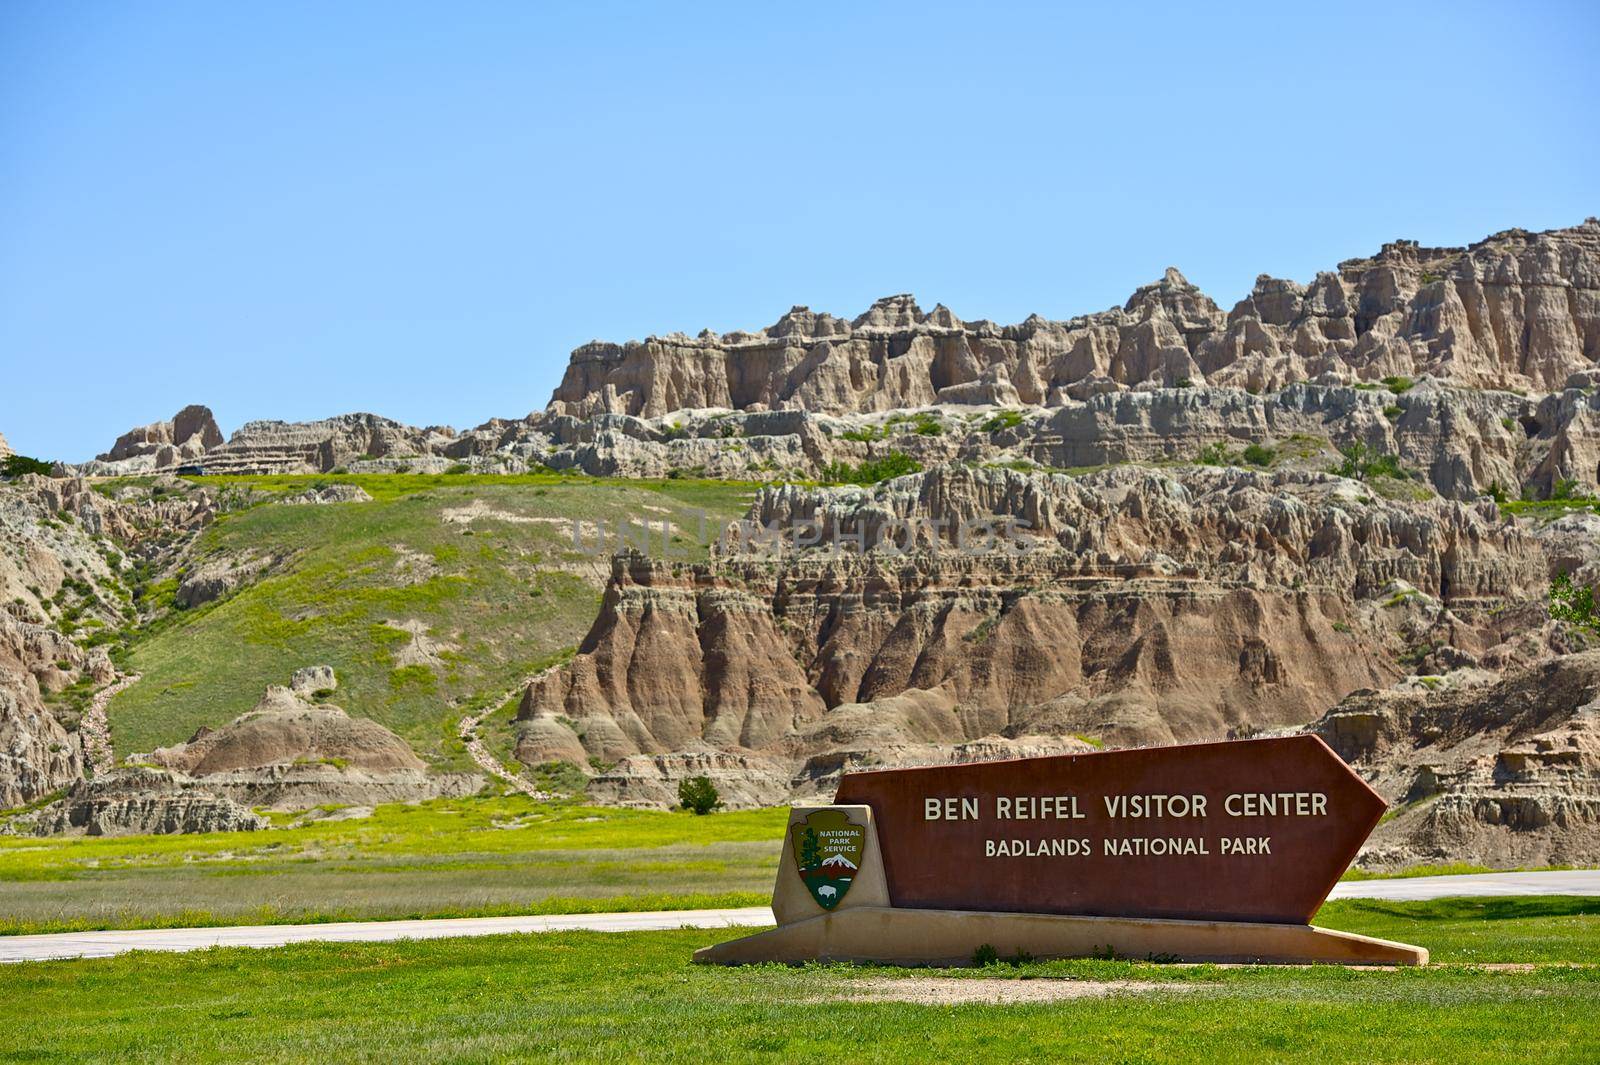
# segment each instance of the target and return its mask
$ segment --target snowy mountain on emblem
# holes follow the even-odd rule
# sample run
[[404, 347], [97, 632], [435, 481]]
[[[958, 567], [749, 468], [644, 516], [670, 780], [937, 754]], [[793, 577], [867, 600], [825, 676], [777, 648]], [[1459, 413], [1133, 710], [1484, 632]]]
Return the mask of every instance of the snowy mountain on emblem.
[[823, 868], [827, 868], [856, 870], [858, 867], [847, 858], [841, 854], [836, 854], [824, 860], [821, 864]]

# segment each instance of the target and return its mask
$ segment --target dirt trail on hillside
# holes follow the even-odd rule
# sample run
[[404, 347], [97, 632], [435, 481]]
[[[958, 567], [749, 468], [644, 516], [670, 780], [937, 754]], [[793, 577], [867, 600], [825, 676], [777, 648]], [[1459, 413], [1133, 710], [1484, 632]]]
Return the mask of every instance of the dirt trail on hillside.
[[116, 695], [141, 679], [141, 674], [123, 674], [114, 682], [95, 693], [88, 708], [80, 720], [79, 728], [86, 760], [91, 774], [98, 775], [109, 771], [116, 765], [111, 741], [107, 711], [110, 700]]
[[558, 664], [527, 676], [488, 704], [487, 708], [475, 714], [463, 716], [458, 724], [458, 734], [475, 764], [485, 772], [516, 790], [537, 800], [547, 800], [554, 797], [538, 789], [519, 775], [507, 771], [488, 749], [476, 732], [482, 721], [500, 709], [512, 698], [519, 697], [528, 685], [559, 668]]

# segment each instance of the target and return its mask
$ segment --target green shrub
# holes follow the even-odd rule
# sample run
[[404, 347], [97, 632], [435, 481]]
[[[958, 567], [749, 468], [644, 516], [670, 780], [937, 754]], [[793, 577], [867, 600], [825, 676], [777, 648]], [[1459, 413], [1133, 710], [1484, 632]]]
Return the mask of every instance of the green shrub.
[[1600, 614], [1597, 610], [1593, 588], [1573, 584], [1569, 576], [1564, 573], [1557, 576], [1550, 586], [1549, 597], [1549, 613], [1551, 618], [1600, 635]]
[[446, 469], [445, 473], [449, 475], [455, 475], [466, 474], [471, 472], [470, 466], [464, 463], [455, 463]]
[[998, 412], [984, 422], [980, 427], [982, 431], [992, 434], [1017, 427], [1024, 421], [1021, 412], [1012, 410], [1004, 410]]
[[1249, 464], [1262, 467], [1270, 466], [1276, 456], [1273, 449], [1260, 444], [1251, 443], [1243, 450], [1243, 458]]
[[1362, 442], [1357, 442], [1340, 449], [1343, 460], [1330, 471], [1340, 476], [1363, 481], [1378, 477], [1388, 477], [1398, 479], [1405, 479], [1408, 475], [1393, 455], [1375, 453]]
[[821, 479], [824, 483], [837, 484], [872, 484], [921, 470], [922, 466], [909, 456], [896, 450], [881, 458], [864, 460], [858, 466], [839, 461], [828, 463], [821, 472]]
[[[561, 795], [575, 795], [581, 793], [587, 785], [588, 778], [581, 768], [569, 762], [563, 761], [551, 761], [534, 767], [533, 772], [534, 781], [540, 790]], [[506, 767], [515, 774], [520, 768], [520, 764], [517, 768]]]
[[1259, 467], [1268, 467], [1276, 460], [1276, 449], [1257, 443], [1248, 444], [1241, 452], [1232, 452], [1222, 443], [1218, 442], [1203, 448], [1194, 460], [1196, 465], [1223, 466], [1237, 465], [1242, 462]]
[[16, 477], [26, 474], [35, 474], [49, 477], [52, 469], [52, 464], [48, 462], [27, 456], [13, 454], [5, 457], [0, 463], [0, 475], [7, 477]]
[[841, 433], [841, 439], [859, 442], [870, 442], [881, 439], [887, 436], [887, 432], [883, 427], [868, 425], [855, 429], [847, 430]]
[[1366, 471], [1368, 477], [1387, 477], [1399, 479], [1407, 478], [1409, 473], [1400, 466], [1397, 456], [1384, 454], [1376, 457], [1367, 464]]
[[702, 775], [681, 781], [678, 790], [680, 806], [698, 815], [706, 815], [723, 805], [715, 787], [708, 777]]
[[1414, 387], [1414, 383], [1411, 378], [1404, 376], [1388, 376], [1383, 378], [1381, 383], [1387, 387], [1390, 392], [1396, 395], [1400, 395]]
[[1397, 405], [1390, 405], [1383, 407], [1383, 413], [1386, 418], [1391, 421], [1397, 421], [1403, 413], [1403, 409]]

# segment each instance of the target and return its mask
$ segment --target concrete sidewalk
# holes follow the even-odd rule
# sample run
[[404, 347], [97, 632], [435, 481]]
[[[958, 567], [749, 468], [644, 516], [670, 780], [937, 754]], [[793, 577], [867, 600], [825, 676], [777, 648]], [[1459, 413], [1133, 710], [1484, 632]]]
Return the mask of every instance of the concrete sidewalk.
[[[366, 942], [576, 930], [612, 932], [769, 925], [775, 922], [769, 907], [734, 909], [356, 922], [109, 931], [0, 937], [0, 963], [84, 957], [106, 957], [137, 950], [190, 951], [216, 946], [273, 947], [305, 941]], [[1329, 898], [1366, 898], [1416, 900], [1455, 896], [1491, 896], [1556, 894], [1600, 896], [1600, 869], [1563, 872], [1506, 873], [1350, 882], [1338, 884]]]

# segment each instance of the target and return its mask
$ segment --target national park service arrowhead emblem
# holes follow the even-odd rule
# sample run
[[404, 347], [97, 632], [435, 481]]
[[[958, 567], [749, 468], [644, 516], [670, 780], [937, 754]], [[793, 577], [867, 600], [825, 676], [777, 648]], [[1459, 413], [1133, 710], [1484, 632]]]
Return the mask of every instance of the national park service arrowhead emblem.
[[850, 888], [859, 870], [864, 850], [866, 831], [863, 826], [851, 823], [843, 810], [829, 809], [814, 812], [791, 826], [793, 851], [799, 876], [816, 902], [827, 911], [835, 908]]

